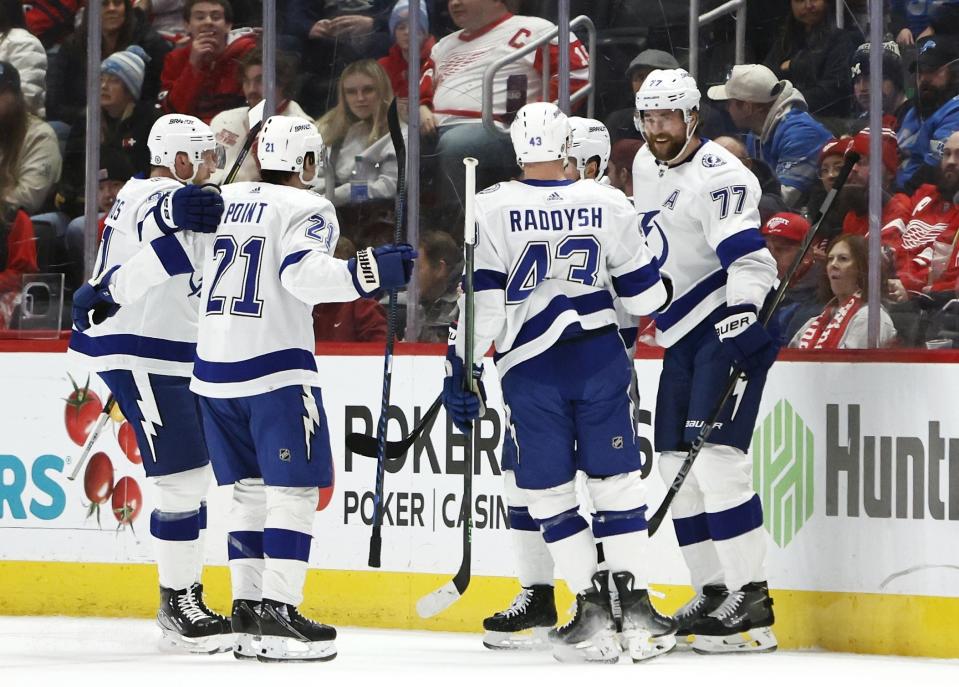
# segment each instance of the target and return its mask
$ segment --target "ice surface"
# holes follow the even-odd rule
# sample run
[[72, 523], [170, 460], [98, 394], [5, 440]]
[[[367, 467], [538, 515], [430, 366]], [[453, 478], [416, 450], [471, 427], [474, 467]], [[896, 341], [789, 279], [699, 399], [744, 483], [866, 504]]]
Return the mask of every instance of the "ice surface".
[[361, 687], [380, 684], [385, 687], [440, 685], [451, 687], [478, 685], [502, 687], [657, 687], [780, 686], [827, 687], [834, 685], [896, 685], [900, 687], [931, 687], [935, 685], [959, 685], [959, 660], [916, 659], [809, 652], [779, 652], [765, 655], [704, 657], [680, 650], [641, 665], [623, 662], [615, 666], [557, 664], [548, 653], [494, 652], [482, 648], [480, 635], [341, 628], [337, 644], [340, 656], [328, 663], [275, 665], [236, 661], [230, 653], [213, 656], [185, 656], [160, 653], [157, 648], [158, 631], [151, 621], [134, 620], [17, 617], [0, 617], [0, 687], [22, 687], [100, 685], [135, 687]]

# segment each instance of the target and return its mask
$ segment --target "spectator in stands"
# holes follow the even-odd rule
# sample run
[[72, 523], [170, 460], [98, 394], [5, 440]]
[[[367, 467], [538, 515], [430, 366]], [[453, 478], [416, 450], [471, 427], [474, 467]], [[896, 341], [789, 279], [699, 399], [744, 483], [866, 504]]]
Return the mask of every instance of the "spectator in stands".
[[889, 27], [893, 34], [898, 45], [905, 47], [913, 46], [916, 42], [930, 27], [933, 3], [926, 1], [916, 2], [912, 0], [890, 0], [890, 8]]
[[187, 34], [187, 23], [183, 15], [185, 0], [134, 0], [134, 7], [143, 11], [149, 18], [153, 29], [173, 44]]
[[791, 0], [791, 9], [777, 40], [763, 62], [781, 79], [788, 79], [804, 96], [810, 112], [817, 116], [846, 117], [850, 112], [850, 89], [849, 67], [850, 59], [859, 41], [854, 33], [836, 27], [834, 0]]
[[730, 136], [721, 136], [714, 139], [716, 143], [722, 146], [734, 155], [750, 170], [760, 183], [762, 194], [759, 205], [761, 221], [765, 222], [776, 213], [788, 210], [783, 200], [781, 188], [778, 180], [767, 165], [763, 162], [749, 157], [745, 145], [738, 137]]
[[[823, 269], [821, 264], [814, 262], [811, 250], [805, 254], [801, 263], [791, 280], [782, 302], [774, 315], [776, 321], [773, 330], [778, 331], [784, 344], [791, 341], [799, 327], [822, 311], [822, 303], [817, 298], [817, 292]], [[803, 216], [790, 212], [781, 212], [772, 216], [762, 227], [767, 247], [777, 263], [778, 279], [783, 280], [796, 259], [803, 241], [810, 229], [810, 223]]]
[[26, 28], [41, 41], [45, 49], [49, 50], [61, 44], [75, 30], [75, 15], [84, 2], [80, 0], [29, 0], [21, 3], [24, 11], [26, 22]]
[[21, 291], [23, 275], [37, 272], [37, 258], [33, 226], [27, 214], [15, 206], [0, 199], [0, 329], [9, 327], [11, 317]]
[[632, 165], [637, 153], [646, 144], [641, 140], [627, 138], [616, 142], [612, 145], [609, 163], [607, 169], [610, 185], [622, 191], [628, 198], [632, 199], [633, 191]]
[[[459, 294], [459, 285], [463, 270], [463, 255], [461, 246], [446, 231], [425, 231], [420, 238], [418, 247], [419, 255], [416, 268], [416, 277], [419, 288], [419, 333], [406, 331], [406, 339], [434, 343], [446, 342], [450, 324], [455, 321], [458, 313], [457, 303]], [[406, 310], [409, 304], [403, 301], [399, 319], [405, 329], [407, 319]]]
[[[429, 66], [421, 81], [421, 130], [425, 137], [437, 136], [436, 148], [443, 182], [449, 184], [444, 196], [457, 205], [464, 186], [463, 158], [482, 150], [477, 171], [477, 187], [483, 188], [517, 173], [515, 155], [508, 137], [488, 131], [482, 123], [482, 87], [484, 70], [492, 62], [514, 53], [536, 38], [555, 29], [554, 24], [542, 18], [514, 15], [510, 12], [512, 3], [505, 0], [449, 0], [450, 14], [460, 30], [439, 40], [432, 50]], [[502, 127], [524, 103], [557, 98], [558, 78], [554, 75], [548, 93], [543, 93], [541, 73], [543, 50], [538, 50], [500, 69], [494, 80], [492, 109], [494, 119]], [[574, 91], [586, 83], [589, 57], [580, 40], [570, 36], [570, 91]], [[550, 63], [555, 66], [558, 61], [558, 44], [555, 38], [549, 45]]]
[[[902, 61], [895, 42], [883, 43], [882, 72], [883, 76], [882, 91], [883, 127], [898, 132], [908, 109], [912, 106], [906, 96]], [[858, 47], [853, 57], [851, 72], [853, 93], [860, 119], [868, 122], [870, 94], [869, 73], [870, 73], [869, 42]]]
[[62, 161], [56, 135], [49, 125], [36, 116], [28, 112], [17, 70], [9, 63], [0, 61], [0, 158], [0, 200], [30, 214], [38, 212], [43, 208], [60, 176]]
[[[369, 298], [360, 298], [349, 302], [321, 303], [314, 306], [313, 313], [313, 325], [316, 342], [377, 342], [386, 340], [387, 324], [384, 308], [376, 300]], [[344, 261], [356, 255], [356, 247], [351, 240], [340, 235], [333, 256]]]
[[[248, 112], [263, 100], [263, 57], [261, 48], [257, 47], [244, 55], [240, 62], [239, 75], [246, 105], [219, 113], [211, 121], [210, 126], [223, 153], [218, 162], [218, 167], [211, 177], [212, 183], [221, 183], [233, 165], [246, 140], [249, 130]], [[276, 90], [275, 99], [277, 114], [310, 119], [297, 102], [291, 99], [296, 73], [296, 59], [286, 53], [278, 53], [276, 57]], [[260, 178], [253, 155], [247, 155], [234, 181], [252, 181]]]
[[[145, 66], [142, 51], [135, 45], [126, 50], [114, 53], [101, 62], [101, 88], [100, 95], [101, 121], [99, 142], [102, 156], [104, 151], [112, 151], [126, 160], [124, 168], [131, 169], [127, 179], [135, 173], [148, 174], [150, 169], [148, 142], [149, 133], [159, 114], [155, 107], [139, 99], [144, 77]], [[86, 146], [86, 114], [72, 124], [65, 149], [63, 174], [57, 189], [55, 204], [60, 216], [54, 219], [47, 214], [34, 218], [35, 224], [43, 221], [54, 225], [61, 237], [69, 220], [83, 214], [84, 200]], [[101, 159], [101, 169], [105, 167]]]
[[308, 112], [315, 116], [331, 109], [336, 93], [336, 78], [348, 64], [367, 58], [378, 58], [387, 54], [391, 44], [389, 24], [393, 0], [297, 0], [287, 0], [283, 9], [283, 24], [287, 33], [283, 41], [284, 47], [300, 55], [305, 69], [310, 73], [303, 86], [301, 101]]
[[[841, 235], [830, 243], [827, 253], [827, 263], [824, 277], [820, 282], [820, 298], [827, 302], [821, 314], [811, 318], [800, 328], [790, 342], [790, 347], [804, 349], [858, 349], [868, 347], [868, 264], [866, 239], [852, 235]], [[896, 329], [888, 313], [882, 307], [880, 315], [880, 333], [878, 345], [884, 347], [891, 345], [896, 339]]]
[[708, 95], [713, 100], [728, 100], [729, 112], [736, 126], [748, 131], [746, 143], [750, 157], [763, 161], [773, 170], [782, 188], [782, 197], [788, 207], [798, 207], [814, 182], [816, 175], [816, 164], [821, 148], [831, 137], [828, 131], [809, 114], [803, 95], [786, 80], [778, 80], [771, 70], [762, 65], [736, 65], [732, 70], [730, 77], [725, 84], [709, 88]]
[[898, 187], [910, 194], [925, 183], [934, 182], [941, 157], [941, 143], [947, 139], [952, 132], [959, 130], [959, 99], [954, 98], [959, 91], [959, 43], [955, 37], [937, 36], [921, 39], [917, 45], [918, 54], [916, 66], [918, 91], [914, 108], [908, 111], [897, 134], [901, 153], [906, 158], [900, 168], [896, 181]]
[[45, 118], [47, 55], [41, 42], [27, 30], [22, 3], [18, 0], [0, 0], [0, 60], [11, 64], [18, 70], [21, 80], [21, 87], [29, 111], [41, 118]]
[[232, 31], [232, 6], [228, 0], [187, 0], [183, 10], [191, 38], [187, 44], [170, 52], [165, 61], [161, 77], [164, 92], [161, 96], [161, 105], [166, 112], [189, 114], [209, 123], [215, 115], [225, 110], [242, 106], [244, 99], [239, 76], [239, 60], [256, 45], [255, 33], [248, 30]]
[[[148, 56], [141, 96], [146, 103], [156, 102], [160, 86], [160, 74], [169, 46], [150, 26], [143, 12], [132, 7], [132, 0], [102, 0], [102, 59], [133, 45], [139, 45]], [[85, 17], [78, 30], [67, 39], [52, 61], [47, 83], [47, 118], [68, 123], [80, 118], [86, 106], [86, 87], [85, 74], [87, 58], [87, 25]]]
[[[317, 121], [317, 126], [330, 153], [335, 185], [332, 193], [324, 193], [337, 206], [371, 200], [394, 198], [397, 186], [397, 162], [387, 123], [387, 111], [393, 96], [388, 77], [376, 60], [367, 59], [351, 64], [343, 72], [338, 83], [338, 99], [335, 107]], [[325, 192], [325, 179], [321, 176], [315, 188], [319, 192]]]
[[[647, 49], [641, 52], [632, 60], [627, 68], [625, 75], [634, 95], [639, 90], [649, 73], [655, 69], [674, 69], [679, 68], [678, 61], [669, 53], [661, 50]], [[635, 107], [631, 106], [613, 112], [607, 117], [606, 126], [610, 134], [611, 140], [614, 144], [622, 138], [642, 140], [642, 136], [636, 127], [634, 121]]]
[[[402, 115], [404, 119], [408, 116], [409, 78], [408, 67], [410, 39], [409, 24], [409, 0], [398, 0], [392, 11], [389, 22], [390, 33], [394, 42], [386, 56], [379, 59], [379, 63], [388, 74], [393, 91], [403, 108]], [[420, 2], [418, 16], [419, 35], [421, 40], [420, 61], [422, 74], [428, 66], [429, 56], [436, 39], [429, 32], [429, 20], [426, 2]]]
[[[846, 152], [853, 151], [861, 156], [853, 167], [847, 181], [839, 195], [838, 202], [839, 206], [846, 211], [842, 223], [843, 233], [867, 236], [869, 229], [868, 201], [870, 129], [866, 128], [854, 136], [847, 145]], [[883, 212], [880, 226], [884, 226], [895, 217], [900, 217], [911, 209], [910, 197], [901, 193], [893, 194], [892, 190], [898, 163], [898, 148], [894, 130], [882, 129], [882, 172]]]

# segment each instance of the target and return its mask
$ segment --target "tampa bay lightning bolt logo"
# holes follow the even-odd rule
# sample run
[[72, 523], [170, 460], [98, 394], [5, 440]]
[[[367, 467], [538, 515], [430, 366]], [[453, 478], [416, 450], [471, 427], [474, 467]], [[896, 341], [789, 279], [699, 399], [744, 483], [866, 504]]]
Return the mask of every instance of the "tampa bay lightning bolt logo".
[[191, 273], [189, 279], [190, 285], [190, 292], [187, 297], [191, 297], [195, 296], [199, 298], [202, 287], [202, 276], [195, 272]]
[[649, 248], [657, 258], [659, 266], [664, 265], [668, 257], [669, 249], [667, 238], [656, 218], [661, 213], [660, 209], [641, 213], [640, 220], [641, 228], [646, 237]]

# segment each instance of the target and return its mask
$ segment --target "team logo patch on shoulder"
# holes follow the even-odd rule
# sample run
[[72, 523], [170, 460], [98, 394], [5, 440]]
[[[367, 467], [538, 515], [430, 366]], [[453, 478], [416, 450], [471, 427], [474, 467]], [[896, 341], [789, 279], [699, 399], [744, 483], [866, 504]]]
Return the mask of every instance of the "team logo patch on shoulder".
[[500, 188], [501, 184], [497, 183], [478, 192], [481, 194], [485, 194], [492, 193], [496, 191]]
[[714, 168], [722, 166], [726, 164], [726, 161], [716, 155], [711, 153], [706, 153], [702, 158], [702, 163], [703, 167], [708, 168]]

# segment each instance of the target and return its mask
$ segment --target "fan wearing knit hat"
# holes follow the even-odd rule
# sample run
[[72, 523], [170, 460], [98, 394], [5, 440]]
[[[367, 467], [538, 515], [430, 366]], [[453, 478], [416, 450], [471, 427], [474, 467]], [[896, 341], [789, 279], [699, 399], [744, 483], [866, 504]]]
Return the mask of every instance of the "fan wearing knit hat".
[[126, 89], [134, 102], [140, 99], [147, 63], [149, 58], [143, 49], [134, 45], [122, 51], [115, 52], [101, 62], [101, 80], [105, 77], [113, 77], [119, 80]]

